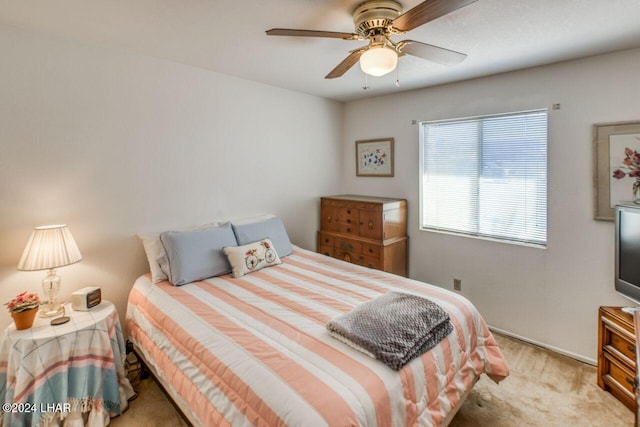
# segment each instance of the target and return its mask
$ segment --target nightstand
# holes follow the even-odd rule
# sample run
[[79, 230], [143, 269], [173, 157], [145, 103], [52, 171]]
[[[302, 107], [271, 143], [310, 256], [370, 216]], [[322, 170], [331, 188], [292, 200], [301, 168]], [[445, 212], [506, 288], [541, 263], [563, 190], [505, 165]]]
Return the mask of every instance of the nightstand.
[[599, 310], [598, 345], [598, 371], [597, 382], [600, 387], [612, 394], [632, 411], [636, 412], [635, 383], [636, 373], [635, 350], [636, 345], [633, 316], [623, 312], [621, 307], [611, 307], [601, 306]]
[[113, 304], [107, 301], [102, 303], [88, 311], [71, 311], [67, 304], [70, 321], [64, 324], [55, 326], [50, 325], [50, 318], [38, 318], [32, 328], [18, 331], [13, 324], [6, 328], [0, 347], [0, 398], [3, 404], [3, 426], [34, 426], [40, 423], [57, 425], [56, 421], [65, 420], [65, 424], [82, 425], [83, 419], [82, 415], [86, 413], [87, 425], [106, 425], [109, 417], [121, 414], [135, 394], [124, 372], [125, 343], [117, 312]]

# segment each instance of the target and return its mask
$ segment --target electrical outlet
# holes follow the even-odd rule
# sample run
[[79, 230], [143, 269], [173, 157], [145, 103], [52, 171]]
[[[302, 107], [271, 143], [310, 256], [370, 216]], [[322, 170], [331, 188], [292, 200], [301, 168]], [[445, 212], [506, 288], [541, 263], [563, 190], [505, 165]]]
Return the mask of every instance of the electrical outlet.
[[454, 290], [459, 291], [461, 291], [461, 279], [454, 278], [453, 280]]

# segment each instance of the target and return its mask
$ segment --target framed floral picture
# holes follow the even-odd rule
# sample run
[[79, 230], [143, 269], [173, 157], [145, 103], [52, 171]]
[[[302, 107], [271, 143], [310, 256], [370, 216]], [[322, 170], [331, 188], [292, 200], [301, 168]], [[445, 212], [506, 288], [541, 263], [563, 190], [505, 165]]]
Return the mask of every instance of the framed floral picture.
[[356, 141], [356, 175], [364, 177], [394, 177], [394, 138], [383, 138], [381, 139], [376, 139]]
[[616, 204], [623, 202], [631, 202], [637, 195], [640, 184], [640, 121], [594, 124], [594, 157], [595, 161], [594, 174], [594, 197], [595, 201], [594, 216], [595, 220], [614, 220], [614, 208]]

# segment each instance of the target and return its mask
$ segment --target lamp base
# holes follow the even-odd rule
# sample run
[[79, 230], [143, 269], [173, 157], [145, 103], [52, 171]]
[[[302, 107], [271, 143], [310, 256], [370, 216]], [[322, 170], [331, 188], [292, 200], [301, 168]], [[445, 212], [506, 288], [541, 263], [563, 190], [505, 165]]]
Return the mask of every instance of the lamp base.
[[61, 305], [56, 308], [49, 309], [48, 304], [47, 305], [43, 305], [41, 306], [39, 316], [47, 318], [48, 317], [52, 317], [61, 315], [64, 311], [62, 306]]
[[53, 317], [62, 314], [64, 309], [57, 299], [61, 285], [61, 279], [56, 273], [55, 269], [51, 268], [45, 277], [42, 282], [43, 292], [48, 301], [45, 303], [41, 304], [40, 317]]

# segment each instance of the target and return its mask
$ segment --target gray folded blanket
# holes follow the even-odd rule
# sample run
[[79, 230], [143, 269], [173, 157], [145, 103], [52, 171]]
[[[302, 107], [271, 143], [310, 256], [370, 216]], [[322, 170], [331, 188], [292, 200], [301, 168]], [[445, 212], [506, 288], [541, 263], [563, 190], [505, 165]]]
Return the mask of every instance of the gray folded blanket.
[[331, 335], [384, 363], [393, 369], [398, 370], [415, 358], [432, 348], [453, 331], [449, 316], [439, 305], [425, 298], [398, 292], [391, 292], [357, 306], [349, 312], [329, 321], [326, 326]]

